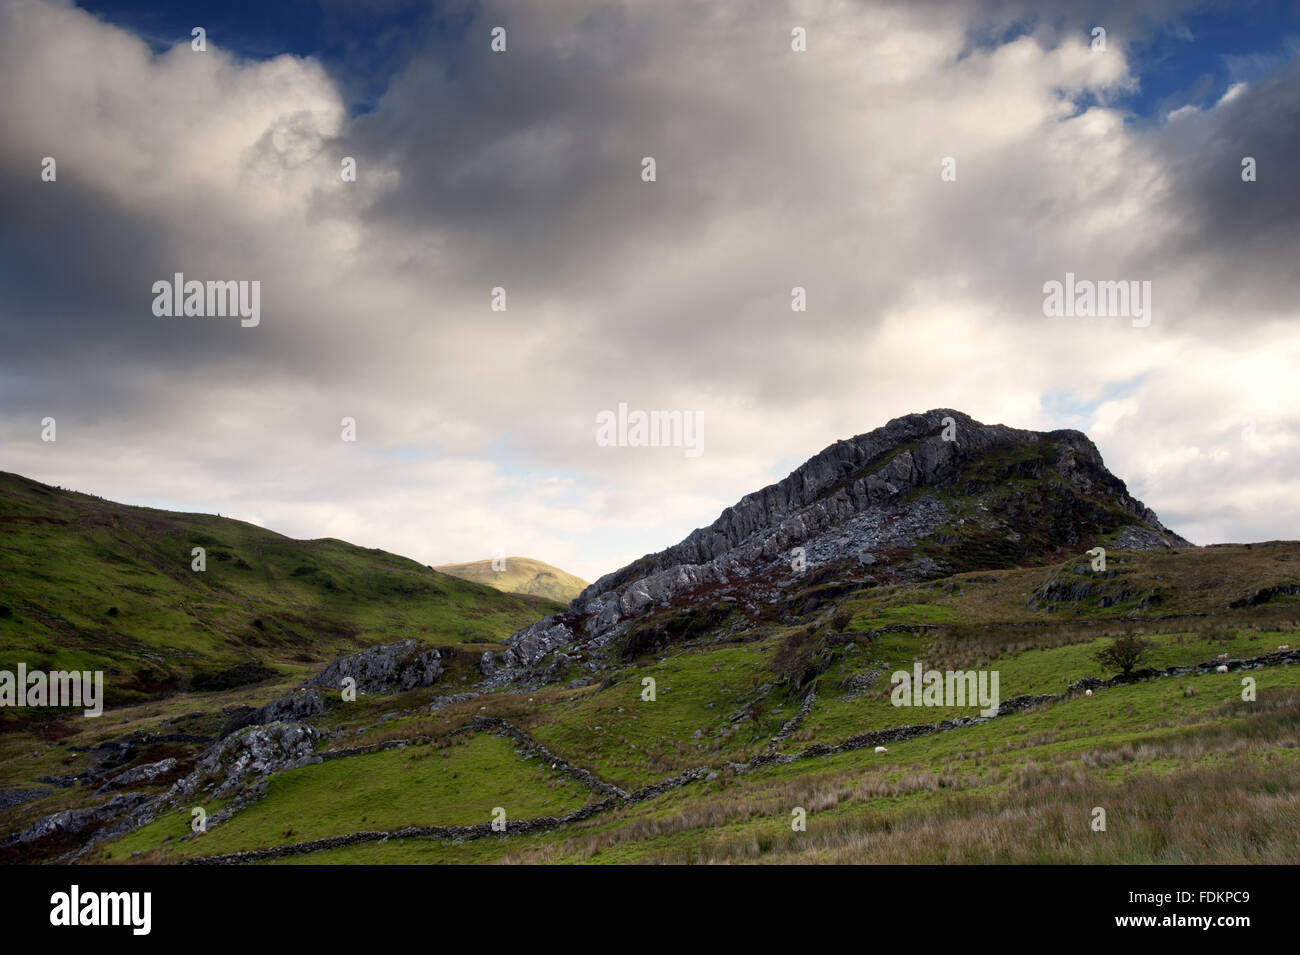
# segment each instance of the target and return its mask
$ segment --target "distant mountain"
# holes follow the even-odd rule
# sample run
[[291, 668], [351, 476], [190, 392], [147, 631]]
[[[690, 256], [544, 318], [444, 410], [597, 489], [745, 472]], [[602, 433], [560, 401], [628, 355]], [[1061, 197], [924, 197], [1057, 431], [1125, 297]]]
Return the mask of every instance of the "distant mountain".
[[[411, 637], [427, 643], [492, 643], [562, 605], [540, 597], [509, 594], [449, 576], [403, 557], [330, 539], [298, 541], [238, 520], [122, 505], [0, 471], [0, 668], [105, 670], [105, 694], [110, 705], [153, 697], [182, 688], [217, 689], [268, 678], [276, 667], [305, 670], [362, 647]], [[193, 570], [194, 548], [204, 548], [205, 571]]]
[[565, 603], [571, 601], [589, 585], [587, 581], [540, 561], [522, 557], [505, 558], [503, 570], [495, 570], [491, 560], [484, 560], [435, 566], [436, 571], [462, 579], [491, 586], [503, 592], [538, 596]]
[[[598, 579], [564, 613], [539, 621], [511, 637], [511, 649], [499, 659], [488, 657], [486, 669], [500, 680], [556, 651], [589, 653], [617, 640], [630, 655], [708, 622], [712, 626], [725, 619], [752, 621], [814, 608], [827, 597], [870, 586], [933, 579], [968, 571], [1005, 569], [1056, 562], [1090, 548], [1143, 549], [1191, 545], [1170, 531], [1107, 470], [1096, 447], [1083, 433], [1072, 430], [1037, 432], [981, 423], [956, 410], [938, 409], [893, 419], [883, 427], [827, 447], [778, 483], [747, 495], [706, 528], [696, 530], [679, 543]], [[664, 614], [678, 617], [676, 624], [664, 624]]]

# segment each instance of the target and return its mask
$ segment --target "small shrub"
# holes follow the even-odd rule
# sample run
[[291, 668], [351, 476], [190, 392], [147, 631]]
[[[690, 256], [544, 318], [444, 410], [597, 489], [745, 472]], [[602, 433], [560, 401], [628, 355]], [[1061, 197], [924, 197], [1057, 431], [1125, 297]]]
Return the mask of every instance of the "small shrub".
[[786, 680], [798, 680], [808, 667], [818, 643], [816, 636], [806, 628], [790, 632], [781, 642], [772, 657], [771, 667], [779, 676]]
[[1120, 636], [1108, 646], [1097, 651], [1094, 655], [1095, 660], [1103, 667], [1120, 670], [1123, 677], [1127, 677], [1138, 667], [1148, 659], [1155, 646], [1153, 642], [1135, 634]]
[[201, 691], [226, 690], [259, 682], [278, 675], [277, 671], [257, 661], [250, 661], [217, 673], [196, 673], [191, 681], [191, 689]]

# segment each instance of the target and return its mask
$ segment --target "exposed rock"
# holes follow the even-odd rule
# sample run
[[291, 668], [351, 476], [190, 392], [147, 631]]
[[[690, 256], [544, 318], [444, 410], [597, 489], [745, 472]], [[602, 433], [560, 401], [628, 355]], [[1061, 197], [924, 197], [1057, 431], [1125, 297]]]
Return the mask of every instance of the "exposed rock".
[[159, 777], [171, 772], [179, 765], [176, 758], [169, 757], [156, 762], [135, 767], [118, 774], [108, 781], [96, 794], [102, 793], [132, 785], [151, 783]]
[[6, 810], [50, 794], [53, 790], [43, 789], [0, 789], [0, 810]]
[[849, 697], [855, 697], [873, 688], [878, 682], [881, 672], [877, 670], [867, 670], [852, 673], [841, 682], [841, 687]]
[[441, 677], [443, 670], [440, 651], [424, 647], [414, 639], [400, 642], [374, 647], [334, 661], [319, 674], [307, 681], [305, 685], [338, 690], [347, 676], [355, 679], [357, 692], [373, 694], [394, 693], [432, 685]]
[[177, 782], [164, 795], [130, 794], [132, 801], [119, 803], [110, 800], [94, 821], [102, 825], [79, 849], [58, 861], [75, 862], [103, 841], [148, 824], [166, 812], [214, 798], [224, 798], [228, 801], [221, 810], [210, 814], [207, 823], [209, 827], [219, 824], [264, 795], [269, 777], [279, 772], [323, 761], [314, 751], [315, 744], [328, 735], [300, 723], [283, 721], [261, 726], [249, 726], [211, 745], [201, 756], [194, 770]]
[[549, 653], [572, 642], [575, 636], [568, 626], [553, 615], [542, 619], [510, 637], [510, 648], [494, 660], [489, 652], [484, 654], [489, 666], [516, 668], [534, 666]]
[[151, 798], [148, 794], [134, 793], [117, 794], [103, 804], [93, 807], [60, 811], [45, 817], [27, 828], [6, 838], [2, 844], [7, 845], [17, 842], [27, 843], [57, 833], [68, 833], [75, 834], [106, 824]]
[[189, 796], [202, 790], [210, 790], [214, 797], [231, 796], [272, 774], [318, 761], [313, 751], [315, 742], [323, 736], [320, 732], [300, 723], [285, 721], [247, 728], [220, 741], [202, 755], [195, 770], [173, 788], [171, 796]]
[[258, 709], [247, 707], [238, 707], [220, 730], [220, 738], [224, 739], [232, 733], [251, 725], [262, 725], [287, 720], [300, 722], [325, 712], [324, 702], [319, 689], [314, 686], [303, 686], [284, 696], [278, 698]]
[[483, 694], [475, 692], [467, 692], [436, 698], [428, 705], [428, 711], [437, 711], [451, 705], [472, 700], [477, 698]]
[[1256, 606], [1268, 602], [1281, 596], [1300, 596], [1300, 585], [1277, 585], [1263, 588], [1248, 596], [1231, 602], [1228, 606], [1233, 609], [1237, 609], [1249, 606]]
[[[971, 566], [1017, 566], [1032, 547], [1081, 550], [1104, 531], [1108, 546], [1123, 549], [1187, 546], [1187, 542], [1162, 526], [1154, 513], [1128, 493], [1123, 482], [1107, 471], [1094, 444], [1079, 431], [1034, 432], [981, 423], [949, 408], [896, 418], [877, 430], [831, 445], [779, 482], [744, 497], [709, 526], [695, 531], [678, 544], [640, 559], [588, 586], [564, 613], [542, 619], [509, 637], [509, 649], [498, 656], [485, 654], [480, 667], [491, 684], [540, 678], [536, 670], [554, 652], [593, 651], [635, 629], [636, 621], [658, 609], [696, 600], [701, 593], [719, 605], [727, 599], [733, 612], [746, 612], [757, 606], [780, 604], [797, 613], [813, 613], [821, 597], [799, 592], [800, 572], [791, 568], [792, 547], [802, 547], [808, 577], [816, 568], [841, 566], [856, 589], [886, 580], [926, 579], [953, 572], [942, 560], [916, 550], [918, 543], [937, 534], [952, 517], [941, 491], [969, 500], [1012, 479], [1034, 479], [1054, 496], [1042, 509], [1046, 543], [983, 506], [977, 519], [961, 518], [962, 531], [940, 535], [941, 546], [968, 545]], [[654, 647], [634, 634], [625, 657]], [[955, 425], [955, 440], [944, 440], [945, 421]]]
[[[1123, 528], [1117, 533], [1111, 545], [1112, 549], [1149, 550], [1167, 548], [1173, 546], [1186, 546], [1187, 542], [1166, 532], [1162, 534], [1149, 527], [1131, 525]], [[1144, 508], [1156, 527], [1160, 526], [1153, 512]]]

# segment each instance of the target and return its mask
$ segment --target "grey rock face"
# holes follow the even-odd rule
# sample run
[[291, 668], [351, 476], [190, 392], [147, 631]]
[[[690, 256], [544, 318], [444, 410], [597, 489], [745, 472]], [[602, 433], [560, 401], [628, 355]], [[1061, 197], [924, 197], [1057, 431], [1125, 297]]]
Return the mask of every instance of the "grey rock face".
[[132, 785], [147, 784], [173, 770], [178, 764], [178, 759], [168, 757], [160, 761], [136, 767], [121, 773], [111, 779], [99, 792], [105, 792]]
[[210, 826], [218, 824], [264, 794], [269, 776], [322, 760], [313, 749], [324, 734], [300, 723], [283, 721], [261, 726], [250, 726], [211, 745], [202, 755], [193, 771], [177, 782], [164, 795], [126, 794], [115, 797], [96, 811], [100, 814], [92, 821], [103, 824], [103, 828], [92, 834], [82, 847], [63, 861], [75, 861], [98, 843], [152, 822], [163, 813], [214, 798], [228, 798], [226, 806], [207, 820]]
[[[620, 631], [624, 624], [693, 591], [708, 587], [716, 598], [726, 592], [768, 599], [763, 577], [789, 577], [792, 548], [802, 547], [809, 570], [822, 564], [853, 559], [873, 573], [885, 565], [881, 552], [907, 547], [935, 533], [949, 516], [939, 495], [910, 493], [944, 486], [986, 454], [1045, 441], [1057, 450], [1051, 468], [1067, 486], [1081, 494], [1099, 494], [1133, 517], [1133, 524], [1121, 533], [1119, 546], [1134, 548], [1186, 546], [1187, 542], [1163, 527], [1151, 510], [1128, 494], [1125, 484], [1106, 470], [1096, 446], [1081, 432], [1068, 430], [1040, 433], [981, 423], [949, 408], [896, 418], [877, 430], [831, 445], [777, 483], [745, 496], [706, 528], [696, 530], [679, 543], [603, 577], [585, 589], [563, 614], [545, 618], [511, 636], [509, 649], [498, 657], [486, 655], [481, 668], [489, 679], [500, 682], [537, 665], [551, 653], [575, 644], [586, 650], [599, 647]], [[928, 557], [889, 569], [903, 576], [928, 576], [940, 570]], [[944, 440], [945, 428], [955, 440]]]
[[138, 793], [125, 793], [114, 796], [100, 806], [62, 811], [45, 817], [27, 828], [6, 838], [3, 844], [24, 843], [58, 833], [79, 833], [113, 820], [150, 799], [149, 795]]
[[338, 690], [347, 676], [355, 679], [357, 691], [361, 693], [394, 693], [432, 685], [442, 676], [441, 654], [435, 649], [421, 649], [421, 644], [414, 640], [409, 640], [371, 648], [335, 661], [319, 674], [307, 681], [305, 685]]
[[269, 775], [320, 760], [314, 753], [314, 745], [322, 735], [317, 731], [300, 723], [285, 721], [247, 728], [217, 743], [203, 754], [193, 772], [175, 785], [170, 795], [192, 795], [207, 786], [215, 797], [235, 795]]
[[1153, 512], [1147, 509], [1150, 518], [1147, 526], [1132, 525], [1124, 528], [1118, 533], [1112, 546], [1116, 549], [1147, 550], [1166, 548], [1174, 546], [1186, 546], [1187, 542], [1172, 534], [1167, 533], [1161, 534], [1152, 528], [1160, 526]]
[[299, 687], [290, 694], [273, 701], [257, 711], [254, 723], [260, 725], [287, 720], [294, 721], [302, 721], [324, 712], [324, 705], [320, 690], [313, 686]]
[[223, 739], [233, 733], [248, 726], [261, 725], [282, 721], [303, 721], [325, 712], [324, 702], [319, 689], [314, 686], [303, 686], [284, 696], [278, 698], [258, 709], [242, 707], [235, 711], [222, 728], [219, 735]]
[[[1050, 439], [1064, 449], [1055, 466], [1078, 491], [1106, 490], [1114, 493], [1123, 507], [1173, 544], [1187, 544], [1164, 529], [1149, 509], [1128, 495], [1123, 483], [1106, 472], [1099, 453], [1088, 437], [1077, 431], [1059, 431], [1045, 434], [980, 423], [950, 408], [896, 418], [880, 429], [831, 445], [778, 483], [751, 494], [723, 512], [711, 527], [697, 530], [680, 543], [597, 580], [577, 598], [574, 609], [585, 609], [595, 597], [609, 592], [654, 594], [654, 579], [665, 584], [664, 571], [674, 572], [685, 581], [706, 582], [716, 578], [723, 557], [746, 563], [782, 555], [786, 549], [890, 501], [906, 490], [940, 483], [962, 465], [1001, 447]], [[955, 424], [955, 441], [944, 441], [942, 433], [946, 417]], [[625, 615], [645, 602], [636, 596], [624, 602]]]
[[0, 789], [0, 810], [10, 809], [22, 804], [50, 794], [53, 790], [45, 789]]
[[490, 652], [485, 653], [486, 662], [484, 668], [497, 667], [513, 668], [533, 666], [544, 657], [558, 648], [568, 645], [574, 640], [574, 633], [555, 616], [548, 616], [514, 634], [510, 639], [511, 647], [495, 659]]

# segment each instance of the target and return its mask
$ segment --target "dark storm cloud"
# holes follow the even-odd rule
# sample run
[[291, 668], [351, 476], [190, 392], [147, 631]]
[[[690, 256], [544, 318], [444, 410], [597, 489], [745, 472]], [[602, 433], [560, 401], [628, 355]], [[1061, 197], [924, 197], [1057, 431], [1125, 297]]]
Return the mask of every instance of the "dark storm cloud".
[[[1230, 309], [1233, 321], [1294, 310], [1300, 294], [1300, 190], [1296, 184], [1295, 157], [1300, 154], [1300, 59], [1206, 112], [1173, 117], [1160, 138], [1170, 179], [1165, 208], [1181, 220], [1176, 243], [1159, 253], [1170, 260], [1194, 262], [1200, 271], [1200, 292], [1213, 304]], [[1246, 156], [1256, 160], [1256, 182], [1242, 181], [1242, 161]]]
[[[1276, 474], [1220, 440], [1245, 416], [1271, 421], [1266, 451], [1279, 467], [1299, 466], [1290, 417], [1268, 403], [1296, 392], [1271, 364], [1287, 347], [1267, 323], [1223, 350], [1240, 317], [1295, 316], [1296, 198], [1283, 172], [1297, 144], [1294, 61], [1220, 103], [1170, 117], [1127, 114], [1143, 66], [1126, 52], [1181, 24], [1182, 3], [1131, 14], [1127, 4], [816, 4], [489, 3], [459, 6], [393, 40], [394, 59], [373, 84], [307, 58], [246, 61], [221, 49], [162, 53], [64, 4], [0, 0], [0, 119], [1, 438], [15, 468], [96, 491], [232, 502], [288, 532], [352, 534], [429, 561], [480, 557], [508, 527], [573, 554], [594, 526], [626, 543], [573, 568], [592, 576], [616, 559], [658, 548], [822, 446], [905, 412], [946, 405], [1019, 426], [1057, 426], [1043, 396], [1058, 393], [1080, 408], [1116, 470], [1183, 516], [1227, 480], [1258, 510], [1276, 499]], [[591, 441], [595, 413], [618, 404], [704, 411], [707, 453], [695, 462], [602, 452]], [[1150, 330], [1044, 319], [1041, 286], [1070, 270], [1086, 277], [1157, 280], [1157, 320]], [[261, 280], [263, 323], [154, 317], [151, 284], [178, 271], [188, 278]], [[77, 424], [56, 450], [35, 444], [33, 422], [53, 411]], [[337, 439], [342, 415], [357, 415], [365, 439], [350, 458]], [[1231, 536], [1241, 514], [1220, 510], [1197, 533]], [[1258, 158], [1259, 182], [1240, 183], [1240, 155]], [[1088, 52], [1091, 25], [1107, 27], [1108, 53]], [[59, 158], [58, 183], [39, 181], [41, 156]], [[491, 53], [489, 29], [507, 27], [508, 53]], [[507, 288], [509, 311], [488, 310], [491, 287]], [[789, 49], [793, 25], [808, 28], [808, 53]], [[808, 289], [809, 311], [791, 312], [791, 287]], [[957, 157], [959, 180], [940, 181], [940, 159]], [[641, 182], [641, 157], [655, 157], [658, 182]], [[357, 158], [357, 182], [339, 181], [344, 156]]]

